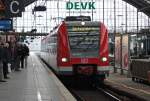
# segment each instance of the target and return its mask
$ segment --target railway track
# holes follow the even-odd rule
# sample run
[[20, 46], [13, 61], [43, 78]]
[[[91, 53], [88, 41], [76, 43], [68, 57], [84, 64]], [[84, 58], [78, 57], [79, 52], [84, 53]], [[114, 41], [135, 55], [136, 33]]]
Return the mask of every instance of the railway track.
[[[122, 100], [120, 101], [148, 101], [144, 99], [139, 96], [129, 93], [123, 90], [119, 89], [106, 85], [104, 85], [104, 89], [110, 93], [116, 96], [118, 98]], [[100, 89], [99, 87], [98, 89]]]
[[82, 86], [78, 88], [77, 87], [75, 88], [68, 88], [72, 94], [76, 97], [78, 101], [145, 101], [145, 100], [131, 94], [129, 94], [126, 92], [119, 91], [118, 89], [114, 89], [107, 86], [108, 85], [104, 85], [100, 87], [84, 87]]
[[121, 101], [123, 100], [119, 99], [119, 97], [115, 95], [112, 93], [111, 93], [107, 90], [106, 90], [104, 85], [99, 86], [101, 87], [93, 86], [93, 85], [88, 83], [84, 81], [85, 82], [79, 82], [76, 80], [74, 80], [78, 82], [73, 82], [71, 87], [70, 83], [69, 85], [68, 85], [64, 83], [69, 90], [75, 97], [78, 101]]
[[113, 93], [113, 94], [106, 90], [102, 88], [97, 87], [98, 90], [110, 98], [111, 100], [116, 101], [122, 101], [118, 96]]
[[101, 88], [95, 88], [91, 89], [92, 88], [88, 89], [72, 89], [70, 90], [73, 95], [75, 96], [78, 101], [123, 101], [112, 94], [105, 90]]

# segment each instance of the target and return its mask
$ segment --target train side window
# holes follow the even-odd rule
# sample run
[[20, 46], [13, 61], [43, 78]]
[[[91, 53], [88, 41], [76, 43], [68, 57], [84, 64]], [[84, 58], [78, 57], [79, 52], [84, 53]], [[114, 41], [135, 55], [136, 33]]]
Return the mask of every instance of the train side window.
[[57, 37], [56, 36], [58, 35], [55, 34], [51, 36], [48, 41], [48, 49], [49, 47], [51, 51], [49, 52], [54, 55], [55, 53], [56, 55], [57, 47]]

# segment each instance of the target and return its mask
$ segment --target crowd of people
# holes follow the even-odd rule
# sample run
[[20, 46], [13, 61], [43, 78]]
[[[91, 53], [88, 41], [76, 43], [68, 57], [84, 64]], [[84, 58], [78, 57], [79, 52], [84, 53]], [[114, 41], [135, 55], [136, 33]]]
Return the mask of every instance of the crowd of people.
[[10, 71], [21, 71], [21, 67], [22, 69], [27, 67], [27, 58], [29, 55], [29, 49], [27, 45], [26, 44], [22, 44], [18, 42], [13, 43], [13, 44], [10, 42], [3, 42], [3, 40], [1, 38], [0, 36], [0, 82], [8, 82], [4, 79], [9, 79], [10, 77], [8, 75]]

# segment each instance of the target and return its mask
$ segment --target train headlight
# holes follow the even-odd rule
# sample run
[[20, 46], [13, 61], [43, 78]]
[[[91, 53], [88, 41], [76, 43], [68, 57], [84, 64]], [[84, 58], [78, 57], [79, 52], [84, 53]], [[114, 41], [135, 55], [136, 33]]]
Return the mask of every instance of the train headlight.
[[62, 58], [62, 62], [67, 62], [69, 60], [66, 58]]
[[106, 57], [102, 57], [102, 62], [106, 62], [107, 60], [107, 58]]

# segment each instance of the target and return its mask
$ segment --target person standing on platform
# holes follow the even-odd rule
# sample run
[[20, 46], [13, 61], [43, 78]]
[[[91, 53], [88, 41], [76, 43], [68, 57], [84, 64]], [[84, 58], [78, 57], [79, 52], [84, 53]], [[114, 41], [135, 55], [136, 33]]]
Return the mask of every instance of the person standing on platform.
[[20, 71], [20, 61], [22, 52], [21, 45], [22, 44], [16, 43], [16, 46], [14, 48], [14, 61], [15, 65], [14, 63], [15, 69], [15, 71]]
[[0, 36], [0, 82], [7, 82], [4, 80], [3, 69], [3, 49], [2, 40]]
[[10, 78], [7, 76], [8, 72], [8, 64], [10, 61], [10, 56], [9, 45], [10, 44], [6, 43], [4, 45], [3, 51], [4, 50], [3, 56], [4, 54], [3, 63], [3, 70], [4, 78], [6, 79]]
[[15, 70], [15, 43], [10, 42], [10, 50], [11, 62], [11, 70]]
[[20, 46], [21, 50], [21, 67], [23, 70], [24, 66], [24, 62], [26, 54], [26, 52], [24, 44], [21, 44], [21, 48]]
[[27, 45], [25, 43], [24, 45], [25, 57], [25, 66], [27, 69], [27, 61], [29, 54], [29, 49]]

